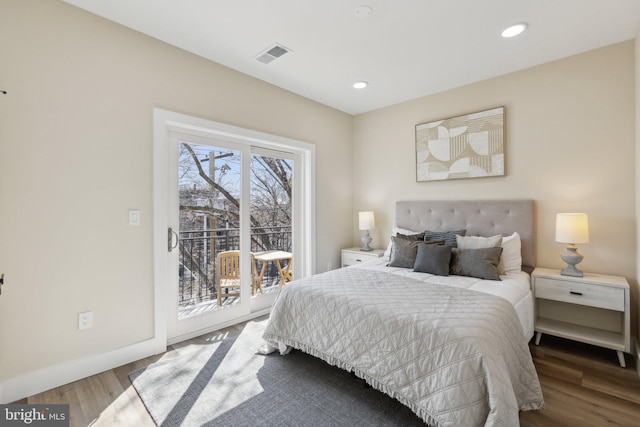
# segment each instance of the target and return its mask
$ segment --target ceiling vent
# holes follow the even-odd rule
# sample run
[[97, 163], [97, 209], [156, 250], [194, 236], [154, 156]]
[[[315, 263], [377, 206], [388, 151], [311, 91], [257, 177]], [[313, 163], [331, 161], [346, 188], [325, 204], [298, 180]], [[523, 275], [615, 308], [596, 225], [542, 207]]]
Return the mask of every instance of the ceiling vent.
[[262, 62], [260, 63], [268, 64], [278, 58], [291, 51], [283, 46], [278, 44], [274, 44], [266, 50], [261, 53], [256, 57], [257, 61]]

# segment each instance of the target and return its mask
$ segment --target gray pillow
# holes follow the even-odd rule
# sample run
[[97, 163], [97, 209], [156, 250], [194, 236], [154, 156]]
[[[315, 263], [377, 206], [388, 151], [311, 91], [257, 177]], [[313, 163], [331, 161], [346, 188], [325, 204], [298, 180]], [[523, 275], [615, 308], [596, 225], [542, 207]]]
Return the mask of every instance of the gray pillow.
[[397, 237], [408, 240], [416, 241], [418, 240], [423, 241], [425, 237], [425, 233], [409, 234], [396, 233], [396, 237]]
[[445, 246], [457, 247], [457, 242], [456, 235], [466, 236], [466, 229], [460, 229], [462, 230], [446, 231], [438, 231], [440, 232], [426, 230], [424, 233], [425, 237], [424, 238], [425, 241], [434, 241], [443, 240]]
[[[424, 241], [424, 233], [420, 233], [411, 235], [396, 233], [396, 238], [404, 240], [416, 242], [416, 241], [420, 241], [420, 242]], [[389, 255], [390, 259], [394, 259], [393, 249], [394, 251], [393, 238], [392, 236], [390, 243], [390, 250]]]
[[498, 266], [503, 247], [490, 247], [492, 248], [472, 249], [462, 249], [456, 248], [452, 250], [450, 270], [450, 274], [454, 275], [475, 277], [488, 280], [501, 280], [498, 270]]
[[415, 272], [422, 272], [442, 276], [448, 276], [449, 274], [450, 262], [452, 250], [451, 246], [428, 244], [423, 243], [418, 245], [416, 259], [413, 267]]
[[396, 236], [392, 236], [391, 241], [392, 249], [391, 247], [390, 261], [388, 265], [390, 267], [412, 268], [415, 262], [417, 251], [417, 245], [422, 241], [418, 241], [406, 239]]

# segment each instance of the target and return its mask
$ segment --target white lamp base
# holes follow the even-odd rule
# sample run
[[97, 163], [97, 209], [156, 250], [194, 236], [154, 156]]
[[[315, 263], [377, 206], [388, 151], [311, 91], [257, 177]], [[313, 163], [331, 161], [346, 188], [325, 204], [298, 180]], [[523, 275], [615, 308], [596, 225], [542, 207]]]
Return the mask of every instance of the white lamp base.
[[566, 252], [561, 255], [562, 260], [567, 263], [567, 267], [561, 270], [561, 275], [577, 277], [583, 277], [583, 272], [574, 267], [583, 260], [583, 256], [577, 252], [577, 248], [574, 244], [569, 244], [566, 249]]
[[369, 231], [367, 230], [365, 235], [361, 238], [362, 241], [364, 246], [359, 250], [362, 251], [370, 251], [374, 250], [368, 245], [371, 243], [372, 239], [369, 234]]

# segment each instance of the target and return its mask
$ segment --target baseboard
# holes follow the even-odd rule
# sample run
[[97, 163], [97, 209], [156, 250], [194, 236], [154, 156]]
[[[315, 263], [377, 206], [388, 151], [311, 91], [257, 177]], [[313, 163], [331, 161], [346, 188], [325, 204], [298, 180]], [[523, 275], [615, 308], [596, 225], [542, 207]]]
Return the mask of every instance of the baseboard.
[[154, 338], [128, 346], [97, 355], [66, 362], [18, 377], [10, 379], [0, 383], [0, 404], [10, 403], [99, 373], [103, 372], [146, 357], [166, 351], [166, 341]]

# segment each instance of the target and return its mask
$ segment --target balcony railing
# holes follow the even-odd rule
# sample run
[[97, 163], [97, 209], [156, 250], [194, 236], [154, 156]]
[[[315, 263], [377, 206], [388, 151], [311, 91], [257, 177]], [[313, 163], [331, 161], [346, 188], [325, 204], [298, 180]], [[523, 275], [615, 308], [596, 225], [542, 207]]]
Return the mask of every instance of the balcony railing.
[[[179, 241], [179, 305], [184, 306], [196, 304], [217, 299], [217, 269], [216, 258], [219, 252], [240, 249], [240, 234], [238, 228], [220, 228], [191, 231], [181, 231]], [[269, 250], [280, 250], [291, 252], [291, 227], [262, 227], [260, 232], [251, 232], [251, 252], [259, 252]], [[277, 269], [272, 265], [268, 265], [261, 286], [266, 290], [278, 285], [279, 278]]]

